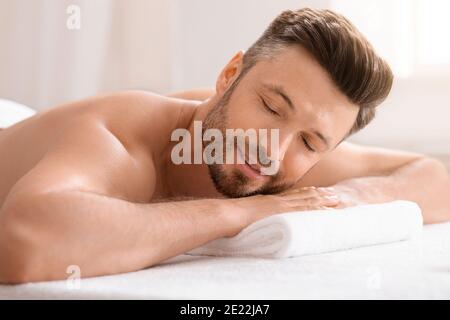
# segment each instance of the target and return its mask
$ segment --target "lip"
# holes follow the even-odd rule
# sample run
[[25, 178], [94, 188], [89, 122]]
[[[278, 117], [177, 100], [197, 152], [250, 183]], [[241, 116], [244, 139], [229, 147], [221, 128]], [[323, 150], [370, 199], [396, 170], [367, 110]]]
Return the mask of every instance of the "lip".
[[256, 179], [260, 179], [264, 177], [260, 174], [260, 171], [255, 170], [255, 169], [246, 163], [244, 164], [236, 164], [236, 167], [243, 173], [250, 178]]
[[247, 176], [251, 178], [258, 178], [260, 179], [265, 177], [261, 174], [260, 168], [261, 168], [258, 164], [252, 165], [248, 163], [243, 154], [239, 148], [236, 149], [238, 149], [238, 153], [240, 156], [242, 160], [242, 157], [245, 163], [241, 164], [237, 163], [236, 166], [239, 170]]

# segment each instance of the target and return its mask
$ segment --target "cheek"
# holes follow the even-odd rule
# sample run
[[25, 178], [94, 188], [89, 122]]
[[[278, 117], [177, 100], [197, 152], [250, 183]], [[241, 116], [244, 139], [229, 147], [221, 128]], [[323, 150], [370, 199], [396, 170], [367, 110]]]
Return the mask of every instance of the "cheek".
[[267, 128], [268, 123], [267, 119], [261, 110], [259, 110], [255, 104], [245, 103], [242, 102], [237, 104], [229, 105], [227, 112], [228, 123], [230, 128], [241, 129], [245, 130], [250, 129]]
[[282, 165], [285, 176], [290, 178], [288, 179], [294, 181], [299, 179], [303, 176], [316, 164], [318, 160], [314, 157], [306, 153], [292, 150], [292, 152], [288, 152], [284, 158]]
[[227, 114], [231, 128], [240, 128], [244, 129], [255, 128], [253, 129], [264, 128], [269, 129], [278, 126], [279, 124], [274, 116], [267, 112], [258, 97], [251, 94], [242, 94], [235, 92], [238, 94], [233, 95], [230, 100], [227, 107]]

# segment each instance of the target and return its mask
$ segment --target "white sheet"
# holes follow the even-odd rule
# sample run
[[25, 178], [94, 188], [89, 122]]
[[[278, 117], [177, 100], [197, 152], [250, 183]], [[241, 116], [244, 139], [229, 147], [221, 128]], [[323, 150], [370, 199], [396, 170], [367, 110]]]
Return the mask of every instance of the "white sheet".
[[[205, 257], [182, 255], [172, 258], [158, 266], [136, 272], [81, 280], [79, 289], [69, 287], [75, 282], [60, 281], [19, 285], [14, 286], [0, 285], [0, 299], [183, 299], [372, 299], [450, 299], [450, 223], [424, 227], [422, 239], [414, 242], [408, 241], [338, 252], [280, 260], [255, 258]], [[0, 114], [9, 125], [35, 113], [31, 109], [25, 110], [20, 106], [0, 101]]]
[[10, 100], [0, 99], [0, 128], [5, 128], [25, 119], [37, 113], [32, 109], [28, 107], [18, 103]]
[[450, 299], [450, 223], [425, 226], [421, 241], [406, 241], [345, 251], [280, 260], [255, 258], [196, 257], [183, 255], [170, 259], [161, 265], [137, 272], [81, 280], [80, 289], [69, 289], [67, 281], [62, 281], [12, 286], [0, 286], [0, 298], [45, 299], [72, 299], [76, 298], [89, 299], [95, 298], [110, 299], [259, 299]]

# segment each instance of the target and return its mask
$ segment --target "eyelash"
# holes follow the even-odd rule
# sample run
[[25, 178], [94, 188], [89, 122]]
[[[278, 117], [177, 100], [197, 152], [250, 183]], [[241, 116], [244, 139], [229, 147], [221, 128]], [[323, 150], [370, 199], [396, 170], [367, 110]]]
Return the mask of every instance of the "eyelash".
[[301, 138], [306, 148], [311, 152], [315, 152], [315, 151], [310, 145], [306, 139], [302, 136]]
[[279, 116], [279, 115], [276, 111], [269, 107], [269, 106], [265, 101], [263, 98], [260, 98], [266, 110], [270, 113], [274, 115]]
[[[261, 96], [260, 98], [266, 110], [270, 113], [274, 115], [279, 116], [279, 114], [271, 108], [269, 106]], [[307, 149], [311, 152], [316, 152], [310, 145], [306, 139], [302, 136], [301, 137], [303, 143]]]

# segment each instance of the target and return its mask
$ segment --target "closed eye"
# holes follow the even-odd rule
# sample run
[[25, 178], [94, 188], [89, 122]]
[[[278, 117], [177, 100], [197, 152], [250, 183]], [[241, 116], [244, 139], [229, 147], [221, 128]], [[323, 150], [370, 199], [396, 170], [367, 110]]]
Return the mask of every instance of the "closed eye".
[[303, 137], [305, 136], [301, 136], [301, 138], [305, 146], [308, 150], [312, 152], [316, 152], [311, 146], [306, 138]]
[[279, 113], [278, 113], [267, 104], [265, 100], [261, 97], [260, 98], [262, 103], [267, 111], [272, 114], [278, 116], [280, 116]]

